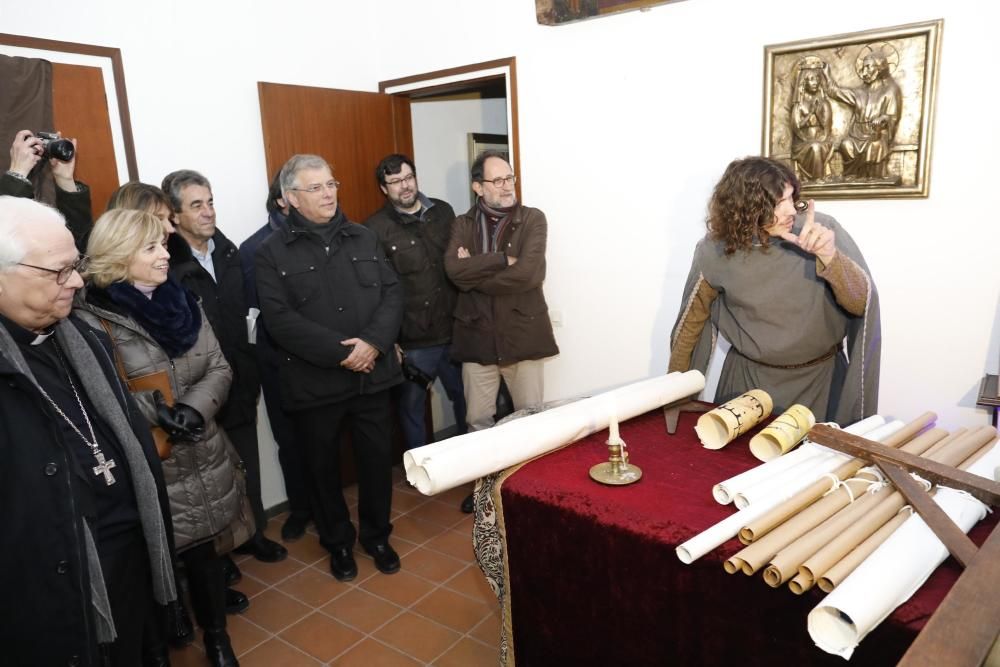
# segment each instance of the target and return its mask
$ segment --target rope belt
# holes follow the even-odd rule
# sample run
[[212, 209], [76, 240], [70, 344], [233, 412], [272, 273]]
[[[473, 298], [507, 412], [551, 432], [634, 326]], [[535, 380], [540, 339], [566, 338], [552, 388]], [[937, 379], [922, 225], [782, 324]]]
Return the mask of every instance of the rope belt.
[[770, 368], [781, 369], [799, 369], [813, 366], [821, 363], [835, 356], [840, 350], [840, 344], [835, 344], [824, 354], [812, 360], [801, 363], [786, 365], [779, 365], [771, 364], [751, 358], [733, 347], [731, 351], [740, 356], [756, 364]]

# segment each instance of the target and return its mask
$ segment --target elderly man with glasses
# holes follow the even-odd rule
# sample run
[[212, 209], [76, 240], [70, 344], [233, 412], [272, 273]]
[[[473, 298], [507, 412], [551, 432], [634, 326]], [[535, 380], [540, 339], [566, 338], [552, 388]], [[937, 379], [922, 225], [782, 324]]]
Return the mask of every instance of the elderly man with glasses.
[[[386, 261], [375, 233], [348, 220], [338, 205], [338, 184], [324, 158], [313, 155], [294, 155], [283, 167], [279, 177], [283, 199], [290, 205], [286, 226], [277, 230], [261, 243], [255, 257], [258, 295], [263, 318], [280, 354], [279, 377], [284, 407], [291, 415], [307, 469], [307, 487], [313, 516], [322, 544], [331, 554], [330, 571], [341, 582], [357, 577], [357, 566], [351, 551], [356, 537], [382, 573], [390, 574], [400, 570], [399, 557], [389, 544], [392, 482], [390, 388], [403, 381], [394, 346], [402, 318], [403, 295], [395, 273]], [[359, 532], [354, 529], [340, 485], [340, 426], [349, 421], [359, 485]]]
[[0, 462], [0, 505], [5, 511], [0, 537], [0, 590], [4, 591], [6, 611], [0, 630], [5, 665], [142, 665], [142, 629], [152, 621], [155, 601], [163, 605], [176, 598], [171, 561], [171, 526], [161, 468], [148, 425], [117, 376], [106, 337], [70, 316], [75, 293], [82, 287], [87, 260], [79, 254], [63, 217], [53, 209], [29, 199], [0, 196]]
[[471, 166], [472, 188], [477, 196], [476, 204], [466, 213], [457, 217], [445, 257], [446, 272], [460, 291], [455, 314], [452, 348], [452, 358], [462, 363], [469, 430], [479, 430], [493, 425], [496, 399], [501, 378], [507, 383], [515, 410], [537, 406], [543, 402], [543, 360], [558, 353], [542, 287], [546, 266], [545, 259], [547, 224], [545, 216], [540, 210], [521, 205], [517, 200], [513, 170], [503, 154], [486, 150]]

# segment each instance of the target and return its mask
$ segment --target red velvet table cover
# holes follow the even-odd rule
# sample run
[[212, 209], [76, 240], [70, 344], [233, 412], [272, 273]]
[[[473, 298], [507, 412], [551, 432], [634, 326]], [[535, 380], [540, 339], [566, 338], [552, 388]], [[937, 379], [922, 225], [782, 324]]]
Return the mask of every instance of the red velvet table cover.
[[[666, 435], [662, 410], [656, 410], [621, 424], [621, 435], [643, 475], [639, 483], [624, 487], [602, 486], [588, 478], [589, 467], [608, 459], [606, 430], [524, 465], [502, 482], [500, 513], [505, 532], [506, 581], [514, 658], [519, 667], [565, 665], [843, 665], [846, 661], [815, 648], [806, 630], [806, 615], [825, 595], [817, 589], [797, 597], [785, 587], [771, 589], [758, 575], [726, 574], [721, 563], [742, 546], [735, 539], [690, 565], [680, 563], [674, 547], [736, 511], [713, 501], [711, 486], [760, 463], [748, 451], [750, 432], [717, 452], [702, 448], [693, 430], [698, 414], [683, 413], [675, 436]], [[959, 575], [960, 567], [950, 557], [914, 596], [862, 642], [850, 665], [895, 665]], [[975, 527], [970, 535], [980, 545], [997, 521], [992, 516]]]

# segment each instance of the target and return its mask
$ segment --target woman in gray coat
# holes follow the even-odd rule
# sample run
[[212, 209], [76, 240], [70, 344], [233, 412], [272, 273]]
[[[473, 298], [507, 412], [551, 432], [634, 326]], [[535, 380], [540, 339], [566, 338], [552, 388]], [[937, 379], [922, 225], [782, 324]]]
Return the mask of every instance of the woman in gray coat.
[[175, 403], [170, 407], [157, 391], [134, 391], [133, 395], [151, 427], [158, 426], [169, 432], [173, 447], [163, 466], [173, 522], [176, 551], [187, 570], [195, 617], [204, 630], [204, 644], [210, 664], [223, 666], [238, 665], [225, 629], [225, 586], [221, 559], [216, 553], [213, 537], [225, 530], [240, 511], [241, 495], [237, 482], [239, 460], [224, 431], [217, 426], [215, 416], [228, 394], [232, 376], [212, 329], [193, 295], [168, 276], [168, 255], [163, 226], [154, 215], [138, 211], [118, 209], [107, 212], [96, 221], [87, 247], [91, 260], [87, 286], [75, 312], [95, 328], [107, 330], [112, 337], [117, 356], [128, 381], [159, 371], [167, 372]]

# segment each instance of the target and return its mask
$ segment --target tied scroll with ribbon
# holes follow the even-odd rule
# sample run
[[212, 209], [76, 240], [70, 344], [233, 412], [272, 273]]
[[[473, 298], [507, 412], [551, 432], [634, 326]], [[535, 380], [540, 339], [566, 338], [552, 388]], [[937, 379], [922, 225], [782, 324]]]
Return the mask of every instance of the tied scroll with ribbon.
[[706, 413], [699, 418], [695, 427], [695, 431], [704, 447], [708, 449], [720, 449], [769, 416], [773, 407], [772, 399], [768, 393], [759, 389], [753, 389]]

